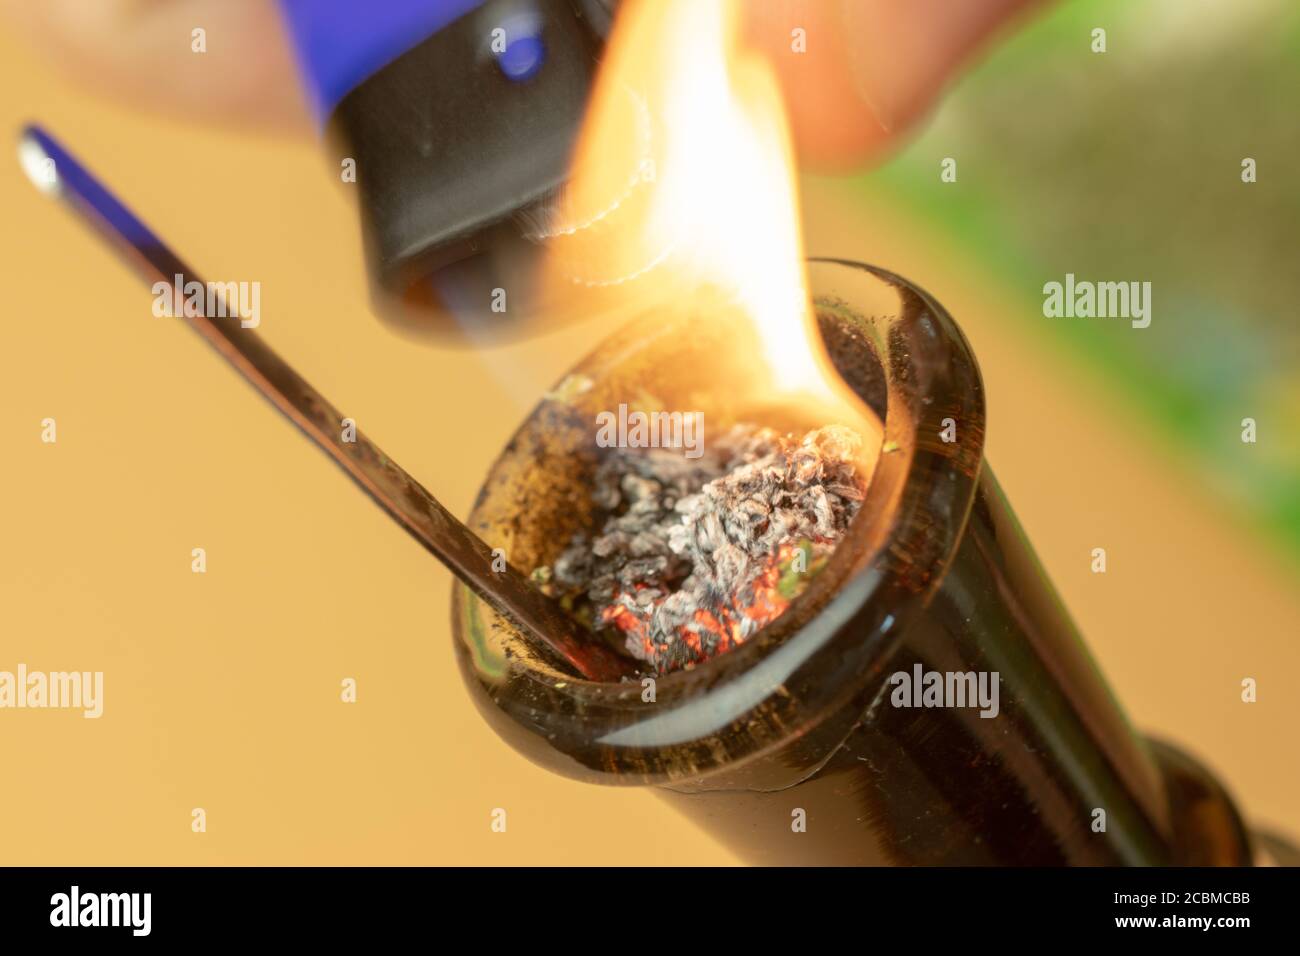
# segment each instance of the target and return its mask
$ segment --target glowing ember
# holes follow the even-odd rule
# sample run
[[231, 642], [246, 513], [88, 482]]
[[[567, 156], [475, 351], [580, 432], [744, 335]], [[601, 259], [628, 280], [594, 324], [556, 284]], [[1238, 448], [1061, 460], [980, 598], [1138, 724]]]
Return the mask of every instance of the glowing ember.
[[597, 630], [618, 633], [628, 652], [661, 674], [698, 664], [743, 643], [785, 611], [791, 601], [822, 566], [858, 510], [865, 483], [857, 434], [838, 425], [811, 432], [800, 439], [750, 425], [739, 425], [693, 461], [666, 449], [613, 449], [597, 470], [593, 498], [605, 515], [597, 536], [578, 535], [550, 569], [539, 569], [537, 577], [551, 593], [565, 598]]

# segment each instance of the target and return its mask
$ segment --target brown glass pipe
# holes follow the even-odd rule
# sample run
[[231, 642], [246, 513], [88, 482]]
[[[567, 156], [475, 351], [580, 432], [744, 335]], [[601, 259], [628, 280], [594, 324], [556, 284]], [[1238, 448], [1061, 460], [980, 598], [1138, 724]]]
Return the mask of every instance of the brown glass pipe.
[[[744, 645], [690, 671], [657, 679], [651, 701], [642, 682], [601, 683], [572, 679], [532, 652], [505, 620], [459, 585], [453, 610], [457, 658], [479, 709], [507, 742], [543, 766], [591, 782], [651, 786], [749, 860], [765, 863], [864, 864], [1246, 864], [1251, 842], [1223, 788], [1187, 756], [1135, 734], [1109, 692], [984, 460], [985, 407], [980, 376], [967, 343], [948, 314], [922, 291], [895, 275], [854, 263], [822, 260], [809, 264], [820, 329], [839, 375], [884, 423], [884, 445], [860, 512], [828, 565], [782, 616]], [[507, 542], [511, 563], [525, 569], [550, 562], [572, 532], [592, 519], [587, 488], [598, 454], [589, 422], [652, 384], [665, 407], [696, 407], [704, 368], [712, 395], [727, 396], [746, 373], [729, 338], [699, 321], [670, 326], [652, 321], [616, 336], [574, 371], [587, 386], [538, 407], [493, 468], [468, 523], [487, 542]], [[999, 705], [996, 717], [981, 717], [977, 707], [898, 707], [890, 675], [922, 671], [998, 673]], [[737, 412], [719, 396], [705, 421], [723, 420]]]

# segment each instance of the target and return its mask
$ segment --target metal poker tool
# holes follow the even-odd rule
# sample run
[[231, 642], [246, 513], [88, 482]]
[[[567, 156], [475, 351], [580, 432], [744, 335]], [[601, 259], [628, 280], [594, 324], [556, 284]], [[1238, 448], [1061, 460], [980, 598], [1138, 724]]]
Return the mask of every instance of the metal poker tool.
[[[633, 673], [632, 664], [605, 646], [582, 638], [578, 624], [555, 603], [535, 589], [518, 569], [507, 564], [502, 572], [493, 570], [493, 549], [453, 515], [418, 482], [357, 429], [354, 441], [343, 441], [342, 414], [249, 328], [242, 328], [239, 321], [186, 314], [181, 317], [272, 405], [292, 422], [386, 512], [480, 597], [519, 623], [535, 647], [557, 658], [580, 676], [596, 681], [616, 681]], [[36, 125], [24, 129], [19, 144], [19, 159], [35, 186], [66, 204], [151, 283], [157, 281], [207, 284], [56, 140]]]

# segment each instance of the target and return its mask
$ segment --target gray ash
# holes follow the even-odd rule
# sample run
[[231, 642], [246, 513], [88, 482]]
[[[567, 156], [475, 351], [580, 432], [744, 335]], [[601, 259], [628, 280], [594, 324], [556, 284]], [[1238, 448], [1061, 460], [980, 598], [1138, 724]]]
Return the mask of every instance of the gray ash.
[[746, 423], [709, 443], [700, 459], [686, 459], [679, 450], [612, 448], [597, 468], [592, 494], [603, 522], [597, 535], [577, 534], [552, 567], [539, 569], [535, 576], [548, 592], [565, 598], [599, 632], [617, 629], [628, 652], [659, 674], [693, 666], [746, 641], [765, 624], [775, 619], [825, 562], [859, 508], [866, 482], [860, 464], [861, 439], [850, 429], [831, 425], [798, 438]]

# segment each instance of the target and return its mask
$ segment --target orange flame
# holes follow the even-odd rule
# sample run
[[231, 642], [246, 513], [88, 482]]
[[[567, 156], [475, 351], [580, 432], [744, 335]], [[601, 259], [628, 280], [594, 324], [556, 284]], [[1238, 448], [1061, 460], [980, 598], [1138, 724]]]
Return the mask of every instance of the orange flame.
[[812, 333], [796, 194], [793, 156], [779, 88], [769, 63], [740, 41], [736, 4], [730, 0], [631, 0], [622, 4], [602, 67], [565, 195], [559, 204], [560, 223], [545, 234], [555, 252], [554, 263], [568, 281], [590, 286], [652, 286], [658, 295], [705, 284], [726, 291], [756, 322], [778, 391], [831, 397], [820, 341]]

